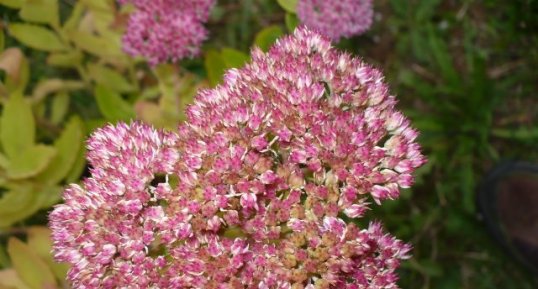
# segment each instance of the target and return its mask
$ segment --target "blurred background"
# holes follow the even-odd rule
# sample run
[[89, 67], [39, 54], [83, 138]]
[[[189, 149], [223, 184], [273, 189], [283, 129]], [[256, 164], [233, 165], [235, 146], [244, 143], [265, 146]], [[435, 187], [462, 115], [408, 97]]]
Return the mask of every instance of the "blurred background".
[[[538, 163], [538, 0], [374, 0], [374, 21], [371, 30], [360, 36], [340, 41], [336, 46], [360, 56], [366, 61], [382, 69], [393, 92], [399, 99], [398, 106], [420, 132], [420, 142], [429, 162], [417, 172], [417, 182], [413, 189], [404, 191], [401, 198], [376, 208], [367, 216], [383, 221], [389, 232], [413, 245], [413, 258], [402, 264], [399, 283], [402, 288], [500, 288], [527, 289], [538, 288], [538, 279], [502, 250], [488, 233], [477, 210], [475, 202], [477, 188], [487, 172], [497, 164], [506, 160], [521, 160]], [[0, 126], [0, 251], [0, 288], [36, 288], [37, 281], [50, 278], [61, 288], [65, 266], [52, 263], [46, 226], [48, 210], [56, 203], [65, 184], [79, 181], [87, 172], [84, 157], [84, 140], [92, 130], [108, 122], [137, 118], [171, 130], [183, 119], [182, 111], [199, 88], [217, 85], [225, 69], [243, 65], [253, 44], [266, 49], [280, 36], [289, 32], [297, 23], [297, 17], [273, 0], [219, 0], [208, 22], [209, 38], [204, 44], [200, 57], [173, 64], [150, 66], [142, 59], [129, 57], [121, 49], [121, 35], [125, 28], [129, 8], [118, 8], [112, 0], [0, 0], [0, 100], [2, 111]]]

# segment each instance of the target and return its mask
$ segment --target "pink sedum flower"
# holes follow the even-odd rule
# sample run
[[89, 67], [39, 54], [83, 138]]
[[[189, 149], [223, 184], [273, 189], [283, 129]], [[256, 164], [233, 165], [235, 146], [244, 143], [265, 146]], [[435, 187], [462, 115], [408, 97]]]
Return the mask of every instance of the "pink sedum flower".
[[370, 28], [373, 20], [373, 9], [372, 0], [299, 0], [297, 6], [297, 14], [301, 22], [308, 27], [318, 31], [335, 41], [339, 41], [342, 37], [347, 38], [364, 33]]
[[123, 0], [119, 3], [132, 3], [136, 9], [130, 16], [123, 39], [123, 48], [129, 54], [135, 56], [144, 56], [153, 65], [168, 61], [176, 62], [181, 59], [197, 56], [202, 42], [207, 38], [207, 31], [203, 25], [209, 17], [209, 13], [215, 2], [214, 0], [198, 0], [194, 1], [180, 0]]
[[417, 133], [402, 114], [395, 109], [396, 102], [379, 71], [358, 59], [334, 49], [329, 40], [305, 28], [299, 28], [292, 35], [281, 39], [266, 54], [255, 48], [252, 54], [252, 61], [243, 68], [228, 70], [223, 84], [214, 89], [201, 91], [187, 111], [188, 121], [180, 126], [177, 134], [157, 131], [140, 124], [109, 126], [97, 131], [88, 142], [92, 176], [81, 186], [72, 186], [64, 192], [65, 204], [57, 206], [50, 217], [56, 259], [72, 264], [68, 278], [76, 288], [187, 288], [232, 289], [397, 288], [395, 271], [402, 260], [409, 257], [410, 246], [384, 232], [379, 223], [374, 222], [362, 229], [352, 220], [364, 216], [372, 199], [376, 203], [398, 197], [400, 188], [410, 187], [413, 179], [411, 173], [425, 161], [415, 140]]

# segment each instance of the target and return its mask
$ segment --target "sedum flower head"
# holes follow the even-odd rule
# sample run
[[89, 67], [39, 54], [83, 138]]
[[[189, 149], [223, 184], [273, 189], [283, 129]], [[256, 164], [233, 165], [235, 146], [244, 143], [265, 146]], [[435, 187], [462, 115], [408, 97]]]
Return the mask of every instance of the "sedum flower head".
[[373, 20], [373, 9], [372, 0], [299, 0], [297, 6], [297, 14], [301, 22], [308, 27], [316, 30], [337, 42], [342, 37], [347, 38], [364, 33], [370, 28]]
[[130, 3], [137, 9], [130, 16], [123, 39], [123, 47], [126, 52], [134, 56], [142, 56], [148, 59], [150, 63], [154, 65], [158, 63], [169, 61], [175, 62], [181, 59], [196, 56], [199, 52], [200, 45], [207, 37], [207, 31], [202, 24], [207, 21], [210, 11], [216, 0], [198, 0], [194, 1], [180, 0], [120, 0], [121, 4]]
[[377, 221], [362, 229], [354, 221], [364, 215], [371, 200], [377, 203], [398, 197], [400, 188], [410, 187], [413, 180], [411, 173], [425, 161], [415, 140], [417, 134], [403, 115], [395, 109], [395, 98], [390, 94], [380, 72], [358, 59], [332, 48], [329, 40], [302, 27], [292, 35], [279, 40], [267, 54], [255, 49], [252, 54], [252, 61], [243, 68], [228, 70], [223, 84], [214, 89], [201, 91], [195, 102], [187, 111], [188, 119], [175, 134], [154, 130], [141, 124], [110, 126], [97, 131], [88, 142], [92, 176], [81, 186], [72, 186], [64, 192], [65, 204], [57, 206], [51, 216], [56, 259], [72, 264], [68, 277], [76, 288], [199, 288], [232, 289], [397, 288], [395, 271], [401, 260], [408, 257], [410, 246], [384, 232]]

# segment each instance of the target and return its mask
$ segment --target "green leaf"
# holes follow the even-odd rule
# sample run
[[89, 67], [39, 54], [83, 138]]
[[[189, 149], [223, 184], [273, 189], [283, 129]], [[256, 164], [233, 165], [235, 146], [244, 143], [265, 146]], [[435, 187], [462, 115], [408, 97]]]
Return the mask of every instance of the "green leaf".
[[221, 56], [221, 54], [214, 50], [211, 50], [206, 53], [204, 63], [205, 61], [205, 66], [208, 76], [209, 81], [211, 86], [215, 86], [220, 83], [223, 75], [226, 68], [226, 65], [224, 61]]
[[44, 183], [51, 184], [56, 184], [66, 177], [75, 163], [77, 157], [83, 141], [83, 130], [82, 121], [77, 117], [73, 117], [66, 126], [59, 138], [54, 142], [54, 147], [58, 153], [55, 156], [51, 163], [37, 178], [39, 180]]
[[277, 0], [278, 4], [284, 9], [288, 12], [295, 13], [296, 13], [296, 11], [298, 0]]
[[2, 30], [0, 30], [0, 51], [3, 51], [5, 47], [5, 38], [4, 31]]
[[7, 269], [0, 271], [0, 288], [5, 289], [7, 289], [6, 288], [2, 286], [6, 286], [9, 289], [30, 289], [20, 278], [17, 273], [14, 269]]
[[255, 43], [259, 48], [265, 52], [269, 50], [269, 49], [279, 37], [281, 37], [284, 33], [281, 27], [279, 26], [274, 25], [266, 28], [261, 31], [256, 35], [255, 39]]
[[54, 26], [59, 25], [59, 13], [58, 0], [25, 0], [23, 4], [19, 13], [20, 17], [24, 20], [30, 22], [49, 24]]
[[38, 256], [44, 259], [51, 257], [52, 242], [50, 238], [51, 232], [47, 227], [42, 227], [34, 226], [36, 227], [31, 227], [27, 229], [28, 241], [27, 239], [28, 244], [34, 251]]
[[51, 112], [50, 119], [51, 123], [55, 124], [56, 125], [60, 124], [64, 119], [68, 111], [70, 102], [70, 96], [68, 92], [62, 91], [53, 96], [51, 107]]
[[11, 157], [10, 161], [10, 165], [7, 171], [8, 178], [13, 179], [20, 179], [32, 177], [38, 174], [44, 170], [49, 164], [57, 152], [55, 148], [48, 146], [39, 144], [41, 145], [32, 146], [24, 150], [19, 154]]
[[26, 183], [25, 185], [17, 186], [8, 191], [4, 193], [0, 199], [0, 227], [4, 227], [5, 221], [5, 217], [16, 213], [21, 211], [25, 208], [31, 205], [35, 200], [34, 196], [32, 193], [31, 186]]
[[13, 94], [5, 104], [3, 113], [0, 122], [0, 140], [5, 151], [8, 157], [15, 157], [29, 147], [33, 146], [35, 141], [35, 124], [30, 104], [19, 94]]
[[56, 92], [60, 92], [74, 90], [79, 90], [85, 87], [84, 82], [80, 81], [59, 79], [55, 78], [56, 79], [46, 79], [39, 82], [34, 89], [32, 96], [34, 101], [38, 102], [44, 99], [48, 95]]
[[101, 85], [97, 85], [95, 90], [95, 94], [98, 106], [101, 112], [108, 120], [113, 121], [117, 121], [122, 120], [126, 121], [135, 118], [134, 110], [131, 105], [122, 98], [120, 94], [106, 87]]
[[8, 253], [12, 261], [14, 269], [21, 278], [29, 287], [34, 289], [51, 288], [56, 288], [56, 282], [53, 274], [45, 262], [40, 258], [38, 256], [30, 246], [15, 238], [10, 238], [8, 242]]
[[27, 60], [22, 52], [20, 48], [8, 48], [0, 54], [0, 70], [4, 70], [6, 74], [5, 85], [8, 91], [12, 93], [23, 93], [25, 89], [29, 79], [29, 65]]
[[93, 35], [89, 33], [75, 30], [67, 33], [70, 38], [79, 48], [97, 56], [110, 58], [113, 57], [119, 57], [123, 56], [119, 43], [111, 42], [104, 38]]
[[297, 16], [296, 14], [288, 13], [286, 13], [285, 19], [285, 23], [288, 30], [288, 31], [293, 32], [298, 25], [299, 25], [300, 21]]
[[34, 189], [30, 183], [22, 183], [15, 185], [10, 182], [8, 190], [0, 199], [0, 228], [10, 226], [14, 223], [24, 219], [33, 214], [41, 208], [37, 194], [32, 190]]
[[0, 167], [4, 169], [7, 169], [9, 167], [10, 163], [8, 159], [7, 159], [5, 155], [0, 153]]
[[68, 269], [68, 265], [64, 263], [59, 263], [55, 262], [51, 253], [52, 248], [51, 233], [50, 229], [46, 227], [36, 227], [31, 227], [27, 230], [28, 234], [28, 245], [35, 250], [36, 254], [43, 259], [52, 270], [55, 276], [60, 280], [64, 280]]
[[0, 0], [0, 5], [3, 5], [11, 8], [18, 9], [23, 5], [23, 1], [25, 0]]
[[90, 63], [88, 67], [89, 74], [95, 82], [104, 86], [110, 89], [121, 93], [124, 92], [131, 92], [134, 90], [134, 86], [127, 81], [121, 74], [114, 70], [108, 67], [101, 65]]
[[44, 27], [36, 25], [19, 23], [16, 23], [9, 25], [9, 30], [12, 36], [22, 43], [32, 48], [40, 50], [49, 51], [63, 51], [69, 49], [61, 41], [56, 34], [52, 31]]
[[221, 52], [222, 58], [228, 69], [229, 68], [239, 68], [243, 66], [249, 59], [248, 55], [238, 50], [231, 48], [223, 48]]
[[[86, 148], [83, 144], [79, 150], [74, 163], [71, 170], [66, 177], [65, 180], [66, 183], [73, 183], [78, 181], [82, 173], [86, 167]], [[83, 133], [86, 129], [84, 125], [83, 124]]]
[[50, 53], [46, 60], [47, 64], [60, 67], [75, 67], [81, 63], [83, 59], [83, 54], [79, 51], [69, 51], [71, 52], [61, 53]]

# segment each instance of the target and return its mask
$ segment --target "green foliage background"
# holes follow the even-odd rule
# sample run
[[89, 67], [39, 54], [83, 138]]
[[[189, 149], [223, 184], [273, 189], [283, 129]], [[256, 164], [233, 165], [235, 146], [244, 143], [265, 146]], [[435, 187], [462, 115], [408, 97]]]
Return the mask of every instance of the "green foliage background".
[[[394, 92], [400, 100], [399, 106], [421, 132], [420, 141], [430, 162], [417, 173], [418, 183], [398, 200], [373, 209], [369, 216], [382, 220], [390, 232], [414, 244], [413, 258], [402, 265], [399, 284], [403, 288], [538, 288], [538, 280], [502, 251], [487, 233], [476, 209], [474, 200], [477, 187], [486, 172], [502, 160], [517, 159], [537, 163], [538, 105], [538, 1], [532, 0], [375, 0], [376, 17], [372, 29], [364, 35], [339, 42], [337, 46], [360, 56], [383, 70]], [[144, 59], [134, 59], [122, 53], [120, 39], [129, 9], [118, 9], [113, 0], [0, 0], [0, 106], [0, 274], [0, 288], [67, 288], [63, 281], [66, 267], [51, 260], [46, 215], [52, 205], [59, 201], [62, 185], [79, 181], [85, 170], [83, 142], [89, 132], [105, 123], [138, 118], [157, 126], [172, 129], [183, 119], [182, 110], [198, 89], [217, 85], [225, 69], [241, 66], [248, 58], [249, 49], [255, 44], [265, 50], [280, 36], [292, 30], [297, 24], [293, 0], [219, 0], [208, 25], [211, 38], [205, 43], [201, 57], [172, 65], [148, 66]]]

